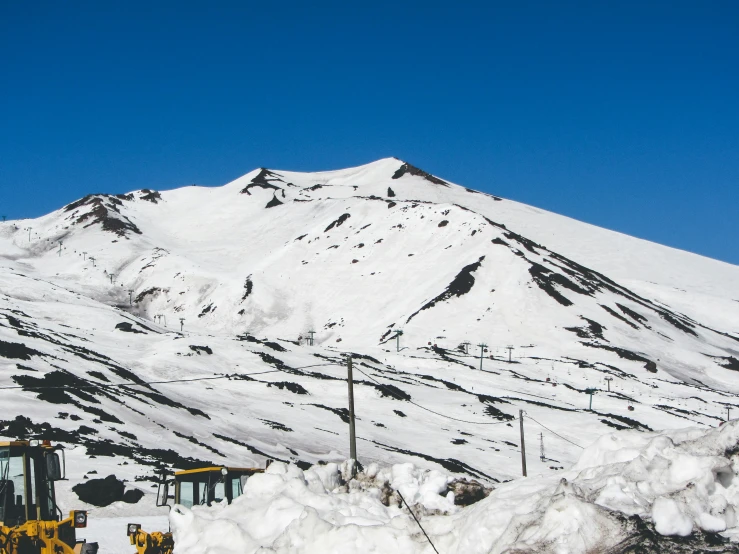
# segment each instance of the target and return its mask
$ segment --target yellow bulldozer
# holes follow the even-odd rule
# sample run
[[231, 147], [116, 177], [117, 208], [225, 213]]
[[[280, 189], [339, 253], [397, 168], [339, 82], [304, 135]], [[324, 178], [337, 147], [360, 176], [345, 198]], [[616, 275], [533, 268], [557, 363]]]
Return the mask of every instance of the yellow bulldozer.
[[[243, 493], [245, 483], [249, 476], [265, 471], [257, 468], [209, 467], [174, 472], [175, 496], [175, 503], [188, 508], [198, 505], [209, 505], [220, 502], [225, 501], [229, 504]], [[142, 530], [140, 524], [130, 523], [127, 527], [127, 533], [131, 544], [137, 548], [137, 554], [171, 554], [174, 547], [174, 540], [171, 532], [157, 532], [149, 533]], [[157, 506], [168, 506], [169, 484], [165, 476], [161, 477], [157, 493]]]
[[56, 503], [55, 481], [64, 479], [65, 468], [63, 451], [60, 446], [53, 447], [49, 441], [0, 441], [0, 554], [97, 554], [98, 543], [87, 543], [76, 539], [76, 529], [87, 527], [87, 512], [82, 510], [71, 511], [66, 519]]

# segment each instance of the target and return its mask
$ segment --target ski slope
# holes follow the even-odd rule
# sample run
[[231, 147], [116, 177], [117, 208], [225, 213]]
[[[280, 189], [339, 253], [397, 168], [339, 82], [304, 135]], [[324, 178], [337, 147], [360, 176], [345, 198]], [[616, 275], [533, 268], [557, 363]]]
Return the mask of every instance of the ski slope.
[[[395, 158], [355, 168], [313, 174], [259, 169], [219, 188], [189, 187], [163, 192], [145, 190], [117, 196], [91, 195], [38, 219], [5, 222], [0, 232], [0, 437], [38, 436], [64, 442], [74, 454], [76, 481], [101, 465], [148, 494], [138, 505], [98, 510], [100, 517], [152, 516], [151, 480], [159, 463], [178, 469], [204, 463], [263, 466], [267, 458], [308, 466], [320, 462], [340, 463], [348, 456], [346, 356], [353, 355], [359, 460], [363, 465], [405, 463], [498, 484], [520, 476], [519, 410], [525, 411], [529, 474], [554, 479], [578, 460], [583, 449], [614, 429], [655, 430], [716, 427], [737, 404], [739, 357], [739, 267], [619, 234], [444, 181]], [[70, 491], [62, 496], [70, 508], [80, 504]]]

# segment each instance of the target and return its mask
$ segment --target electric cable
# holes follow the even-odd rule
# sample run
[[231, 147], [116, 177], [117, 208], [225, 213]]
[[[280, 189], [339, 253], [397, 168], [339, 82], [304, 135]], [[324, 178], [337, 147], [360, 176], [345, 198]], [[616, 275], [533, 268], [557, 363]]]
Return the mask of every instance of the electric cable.
[[133, 386], [145, 386], [155, 384], [166, 384], [190, 382], [237, 378], [244, 376], [258, 375], [277, 372], [281, 370], [269, 370], [271, 371], [258, 372], [246, 374], [230, 374], [218, 376], [214, 376], [184, 379], [167, 380], [140, 382], [110, 383], [105, 383], [85, 385], [45, 385], [38, 386], [26, 385], [6, 386], [0, 387], [0, 390], [18, 389], [29, 390], [62, 389], [106, 388], [115, 388]]
[[[238, 378], [244, 376], [260, 375], [278, 372], [287, 372], [281, 369], [275, 369], [266, 371], [250, 373], [238, 373], [195, 378], [138, 382], [112, 383], [105, 383], [85, 385], [41, 385], [37, 386], [29, 385], [1, 386], [0, 390], [20, 389], [27, 390], [56, 389], [60, 389], [65, 388], [69, 389], [96, 388], [114, 388], [130, 386], [145, 386], [155, 384], [167, 384], [189, 382]], [[334, 363], [323, 363], [289, 369], [300, 370], [315, 367], [334, 365], [339, 365]]]
[[440, 554], [439, 553], [435, 546], [428, 535], [418, 519], [409, 506], [400, 491], [396, 489], [396, 491], [400, 497], [404, 505], [407, 507], [413, 518], [416, 522], [436, 554]]
[[400, 397], [391, 389], [387, 387], [372, 377], [367, 374], [357, 367], [354, 367], [354, 369], [377, 384], [397, 399], [407, 401], [417, 407], [434, 414], [448, 419], [469, 424], [484, 425], [492, 425], [508, 423], [517, 419], [492, 422], [478, 422], [461, 419], [446, 415], [427, 408], [411, 400]]
[[527, 415], [526, 417], [532, 421], [533, 421], [551, 433], [571, 444], [579, 448], [584, 449], [582, 446], [572, 441], [553, 431], [533, 418]]

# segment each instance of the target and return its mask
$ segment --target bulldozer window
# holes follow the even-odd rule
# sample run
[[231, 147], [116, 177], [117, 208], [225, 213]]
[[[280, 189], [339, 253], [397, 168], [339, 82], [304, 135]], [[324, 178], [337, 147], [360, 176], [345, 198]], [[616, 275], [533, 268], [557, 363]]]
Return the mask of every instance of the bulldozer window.
[[234, 500], [238, 497], [243, 493], [241, 478], [239, 476], [230, 479], [231, 493], [231, 500]]
[[226, 496], [225, 491], [225, 482], [221, 481], [214, 484], [213, 489], [213, 497], [209, 500], [213, 502], [219, 502], [223, 501]]
[[[29, 491], [28, 499], [29, 507], [29, 518], [46, 521], [59, 519], [55, 511], [53, 487], [53, 482], [49, 479], [44, 457], [39, 451], [38, 453], [29, 455], [30, 481], [35, 489], [35, 496], [32, 496]], [[34, 504], [38, 500], [38, 507]]]
[[26, 507], [24, 503], [26, 496], [24, 462], [25, 458], [21, 452], [15, 452], [9, 447], [0, 448], [0, 520], [7, 526], [20, 525], [26, 521]]
[[209, 487], [208, 485], [208, 481], [202, 481], [197, 483], [197, 501], [199, 504], [206, 505], [208, 502], [208, 491]]
[[188, 508], [192, 508], [195, 503], [194, 493], [195, 491], [194, 483], [192, 482], [184, 481], [179, 484], [179, 496], [178, 503]]

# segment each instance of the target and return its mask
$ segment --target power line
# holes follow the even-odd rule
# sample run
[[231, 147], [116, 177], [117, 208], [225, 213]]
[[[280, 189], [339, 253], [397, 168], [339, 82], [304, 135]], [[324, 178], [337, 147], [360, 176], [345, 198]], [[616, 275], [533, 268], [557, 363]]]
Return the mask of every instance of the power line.
[[440, 413], [425, 407], [409, 399], [403, 398], [399, 396], [391, 389], [382, 384], [372, 377], [368, 375], [359, 368], [354, 368], [358, 371], [374, 382], [388, 392], [397, 399], [407, 401], [417, 407], [424, 410], [439, 416], [456, 421], [470, 424], [485, 425], [493, 425], [507, 423], [511, 421], [515, 421], [515, 418], [511, 420], [491, 422], [478, 422], [460, 419]]
[[[194, 378], [166, 380], [153, 381], [143, 382], [105, 383], [85, 385], [73, 385], [69, 384], [61, 385], [42, 385], [38, 386], [26, 385], [4, 386], [0, 388], [0, 390], [15, 390], [19, 389], [28, 390], [57, 389], [71, 389], [98, 388], [102, 387], [113, 388], [132, 386], [143, 386], [157, 384], [166, 384], [179, 383], [238, 378], [244, 376], [259, 375], [278, 372], [286, 372], [281, 369], [276, 369], [272, 370], [245, 374], [241, 373]], [[291, 369], [298, 370], [331, 365], [340, 365], [335, 363], [321, 363]]]
[[56, 389], [65, 389], [104, 388], [113, 388], [133, 386], [143, 386], [155, 384], [165, 384], [189, 382], [226, 379], [237, 378], [241, 376], [246, 376], [266, 374], [281, 371], [276, 369], [268, 371], [245, 374], [233, 374], [195, 378], [184, 379], [166, 380], [142, 382], [110, 383], [105, 383], [85, 385], [55, 385], [35, 386], [21, 385], [0, 387], [0, 390], [20, 389], [27, 390]]
[[576, 443], [572, 441], [553, 431], [547, 427], [531, 417], [527, 414], [527, 418], [532, 421], [533, 421], [551, 433], [565, 441], [579, 448], [583, 449], [585, 448]]
[[413, 512], [407, 503], [400, 491], [396, 489], [396, 491], [416, 522], [426, 538], [432, 547], [436, 554], [440, 554], [439, 553], [435, 546], [428, 535], [418, 519]]
[[[38, 390], [61, 389], [108, 388], [115, 388], [133, 386], [144, 386], [156, 384], [166, 384], [181, 383], [238, 378], [244, 376], [260, 375], [278, 372], [289, 373], [283, 369], [278, 368], [273, 370], [244, 374], [231, 374], [196, 378], [152, 381], [145, 382], [105, 383], [85, 385], [43, 385], [39, 386], [25, 385], [6, 386], [0, 387], [0, 390]], [[492, 425], [508, 423], [516, 419], [492, 422], [476, 422], [453, 417], [430, 409], [411, 400], [400, 397], [395, 392], [366, 373], [358, 368], [355, 369], [399, 400], [405, 400], [419, 408], [444, 418], [464, 423], [479, 425]], [[336, 366], [342, 366], [339, 362], [316, 364], [288, 369], [295, 370], [301, 370], [315, 367]]]

